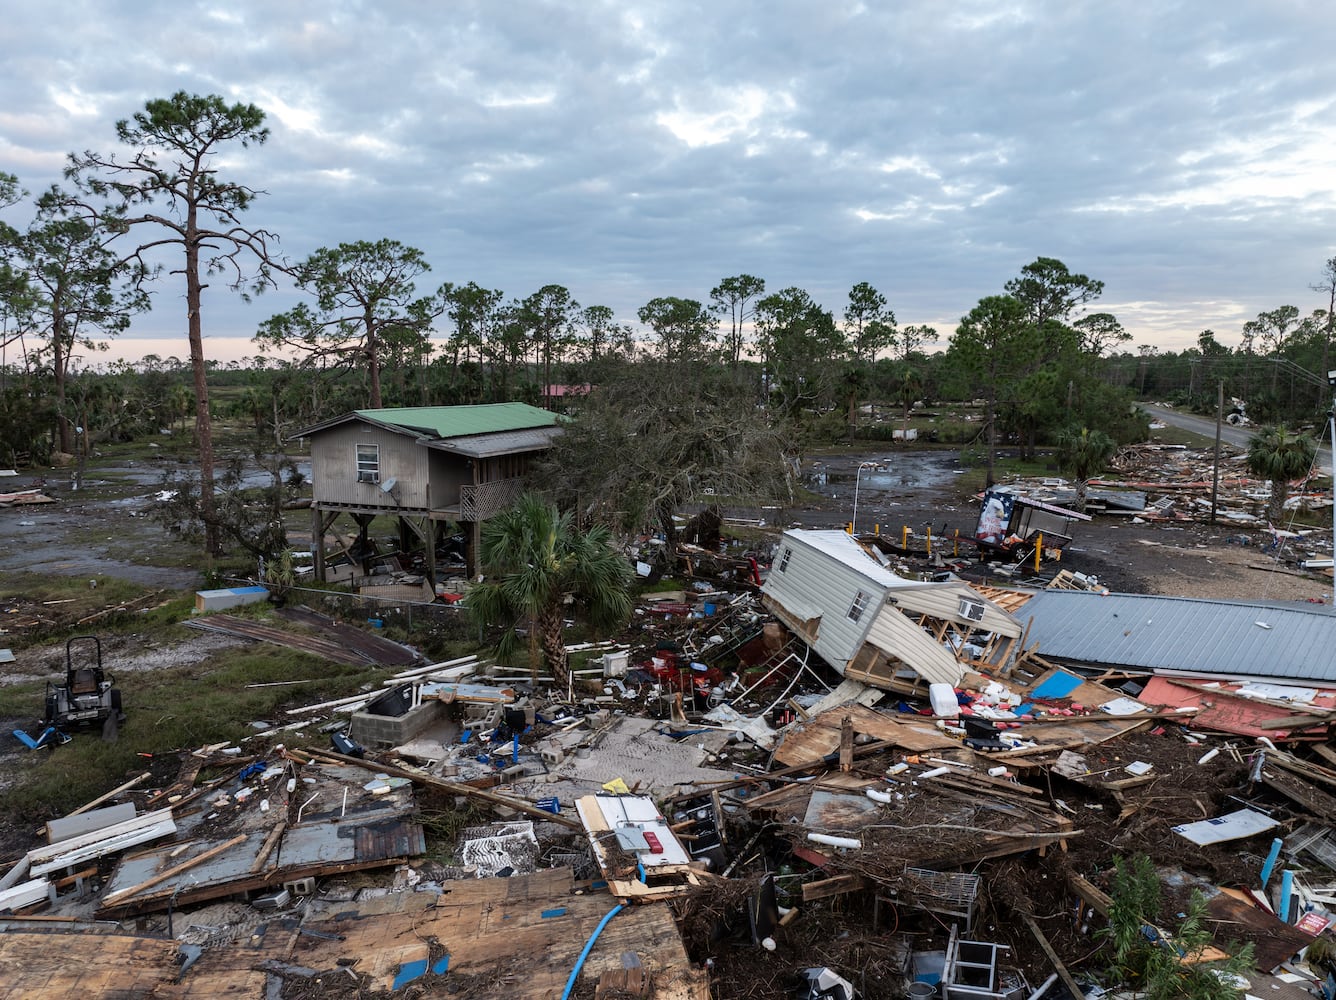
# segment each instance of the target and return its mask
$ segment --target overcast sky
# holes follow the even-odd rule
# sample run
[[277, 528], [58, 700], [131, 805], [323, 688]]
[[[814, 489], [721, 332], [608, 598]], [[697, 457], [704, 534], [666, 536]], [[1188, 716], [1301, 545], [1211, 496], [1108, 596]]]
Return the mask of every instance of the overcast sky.
[[[858, 2], [435, 2], [326, 0], [322, 3], [22, 0], [7, 5], [0, 45], [0, 164], [35, 193], [56, 180], [70, 150], [115, 151], [114, 122], [179, 89], [258, 104], [273, 130], [267, 145], [219, 163], [224, 176], [263, 189], [247, 220], [277, 232], [292, 259], [346, 240], [392, 238], [422, 249], [434, 268], [422, 290], [471, 280], [521, 297], [550, 282], [566, 285], [582, 305], [608, 304], [624, 322], [653, 296], [707, 297], [720, 278], [745, 272], [764, 278], [770, 291], [797, 284], [839, 315], [851, 284], [868, 280], [886, 295], [900, 323], [932, 323], [945, 339], [964, 313], [1038, 256], [1056, 257], [1107, 285], [1098, 309], [1114, 312], [1140, 343], [1179, 350], [1207, 326], [1233, 346], [1245, 319], [1287, 303], [1306, 313], [1326, 303], [1310, 289], [1336, 245], [1336, 20], [1323, 2], [1072, 3]], [[213, 288], [203, 307], [209, 351], [223, 361], [256, 352], [249, 339], [262, 319], [298, 301], [289, 289], [246, 305]], [[164, 278], [151, 314], [139, 319], [114, 353], [185, 356], [183, 289]]]

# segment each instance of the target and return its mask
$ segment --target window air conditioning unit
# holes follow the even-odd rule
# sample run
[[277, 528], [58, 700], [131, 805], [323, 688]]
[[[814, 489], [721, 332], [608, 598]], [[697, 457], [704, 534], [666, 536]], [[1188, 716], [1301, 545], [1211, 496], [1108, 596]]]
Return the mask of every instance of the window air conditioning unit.
[[983, 620], [985, 612], [985, 606], [983, 603], [970, 600], [962, 597], [959, 602], [959, 613], [961, 617], [969, 621], [978, 622]]
[[364, 471], [360, 471], [357, 476], [358, 482], [365, 483], [378, 484], [380, 479], [378, 472]]

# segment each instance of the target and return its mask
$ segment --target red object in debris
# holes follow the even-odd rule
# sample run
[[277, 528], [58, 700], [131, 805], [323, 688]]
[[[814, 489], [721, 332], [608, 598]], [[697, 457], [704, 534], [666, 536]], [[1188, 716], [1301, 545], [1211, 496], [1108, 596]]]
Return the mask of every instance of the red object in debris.
[[[692, 690], [693, 685], [703, 691], [707, 691], [723, 681], [722, 671], [712, 665], [705, 671], [694, 670], [688, 663], [680, 661], [677, 655], [668, 651], [658, 651], [650, 662], [639, 667], [670, 689], [680, 691], [684, 694]], [[661, 661], [661, 665], [654, 660]]]
[[663, 854], [664, 850], [660, 841], [655, 833], [644, 830], [643, 835], [650, 849], [650, 853], [655, 854]]
[[689, 615], [693, 609], [691, 605], [677, 602], [656, 602], [648, 606], [648, 613], [654, 615], [661, 615], [668, 617]]

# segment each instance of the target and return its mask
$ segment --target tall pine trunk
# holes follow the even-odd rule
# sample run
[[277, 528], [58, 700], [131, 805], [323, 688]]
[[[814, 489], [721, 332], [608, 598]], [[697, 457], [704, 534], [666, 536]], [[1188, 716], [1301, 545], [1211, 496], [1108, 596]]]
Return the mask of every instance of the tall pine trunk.
[[204, 525], [206, 553], [211, 556], [221, 554], [221, 542], [216, 512], [215, 495], [214, 456], [206, 361], [202, 340], [201, 306], [203, 285], [200, 279], [200, 248], [195, 209], [193, 204], [188, 212], [186, 230], [186, 267], [188, 323], [188, 336], [196, 402], [196, 434], [199, 451], [200, 477], [200, 516]]

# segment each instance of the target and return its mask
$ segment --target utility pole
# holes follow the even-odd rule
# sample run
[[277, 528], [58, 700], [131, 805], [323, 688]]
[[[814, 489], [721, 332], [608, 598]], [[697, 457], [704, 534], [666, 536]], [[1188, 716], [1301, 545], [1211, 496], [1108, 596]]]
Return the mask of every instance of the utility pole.
[[1219, 478], [1219, 469], [1221, 445], [1221, 428], [1223, 420], [1223, 378], [1218, 384], [1217, 418], [1215, 436], [1213, 479], [1210, 522], [1216, 524]]
[[1327, 374], [1327, 382], [1333, 394], [1332, 405], [1329, 418], [1329, 430], [1331, 437], [1333, 488], [1333, 586], [1336, 587], [1336, 370], [1329, 370]]

